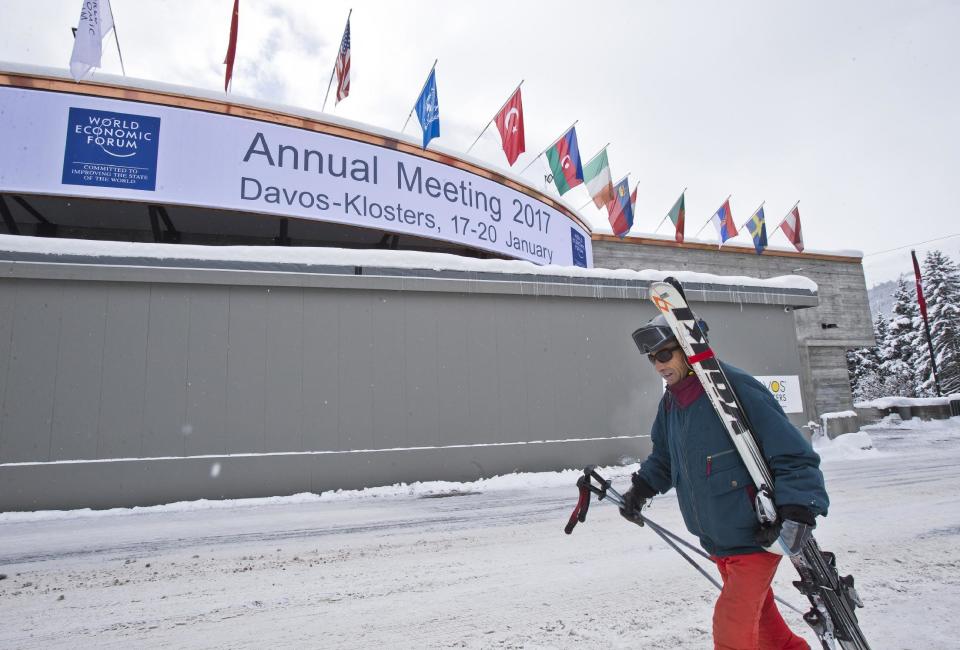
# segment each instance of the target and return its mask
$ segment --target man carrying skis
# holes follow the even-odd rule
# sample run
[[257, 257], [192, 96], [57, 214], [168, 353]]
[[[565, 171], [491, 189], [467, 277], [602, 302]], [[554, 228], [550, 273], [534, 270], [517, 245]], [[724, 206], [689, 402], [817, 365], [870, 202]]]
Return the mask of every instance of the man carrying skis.
[[675, 487], [684, 523], [716, 561], [724, 585], [714, 609], [713, 626], [715, 650], [802, 650], [810, 647], [786, 625], [774, 601], [771, 584], [781, 556], [763, 549], [776, 544], [782, 526], [784, 535], [802, 533], [815, 525], [815, 516], [827, 514], [828, 500], [816, 452], [785, 415], [778, 403], [764, 386], [744, 371], [722, 363], [722, 368], [732, 384], [773, 475], [778, 524], [761, 527], [753, 505], [756, 489], [746, 468], [665, 318], [660, 314], [634, 333], [634, 340], [667, 385], [652, 428], [652, 452], [632, 476], [632, 487], [624, 494], [623, 516], [634, 520], [647, 499]]

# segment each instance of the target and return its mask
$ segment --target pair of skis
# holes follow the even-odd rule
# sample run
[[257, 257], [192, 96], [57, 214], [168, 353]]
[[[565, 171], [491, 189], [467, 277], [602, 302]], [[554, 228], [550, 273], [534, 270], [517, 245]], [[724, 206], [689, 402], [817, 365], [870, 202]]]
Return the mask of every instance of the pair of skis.
[[[738, 399], [709, 345], [706, 335], [689, 306], [680, 283], [671, 277], [664, 281], [651, 283], [650, 298], [666, 319], [747, 469], [757, 490], [757, 513], [761, 525], [769, 526], [777, 523], [773, 487], [773, 477]], [[801, 579], [793, 583], [809, 601], [812, 608], [802, 616], [815, 632], [825, 650], [835, 650], [838, 642], [844, 650], [871, 650], [855, 617], [855, 607], [863, 607], [855, 589], [853, 577], [838, 575], [834, 554], [821, 550], [811, 533], [803, 542], [798, 552], [788, 555]], [[578, 502], [578, 509], [585, 515], [586, 509]], [[581, 485], [581, 503], [585, 496]]]

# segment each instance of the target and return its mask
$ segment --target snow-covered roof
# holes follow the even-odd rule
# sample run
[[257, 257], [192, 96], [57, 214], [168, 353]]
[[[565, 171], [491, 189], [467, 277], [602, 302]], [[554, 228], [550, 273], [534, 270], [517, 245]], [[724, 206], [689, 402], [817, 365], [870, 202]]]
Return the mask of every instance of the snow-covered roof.
[[424, 269], [440, 271], [466, 271], [479, 273], [621, 280], [645, 282], [659, 281], [670, 274], [682, 282], [725, 287], [750, 287], [817, 292], [817, 284], [804, 276], [790, 275], [766, 279], [744, 276], [725, 276], [680, 270], [660, 269], [630, 270], [548, 265], [542, 266], [520, 260], [479, 259], [443, 253], [370, 249], [351, 249], [316, 247], [242, 246], [213, 246], [67, 239], [11, 235], [0, 235], [0, 258], [5, 252], [49, 256], [74, 256], [97, 258], [137, 258], [147, 260], [187, 260], [352, 267], [360, 266], [399, 269]]

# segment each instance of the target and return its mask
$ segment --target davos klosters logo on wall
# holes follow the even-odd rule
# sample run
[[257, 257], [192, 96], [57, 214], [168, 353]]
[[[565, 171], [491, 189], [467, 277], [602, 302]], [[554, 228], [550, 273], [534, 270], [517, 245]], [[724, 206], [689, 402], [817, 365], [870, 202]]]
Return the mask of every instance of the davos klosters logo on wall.
[[160, 123], [160, 118], [155, 117], [70, 107], [69, 112], [61, 183], [75, 185], [103, 186], [151, 191], [155, 191]]

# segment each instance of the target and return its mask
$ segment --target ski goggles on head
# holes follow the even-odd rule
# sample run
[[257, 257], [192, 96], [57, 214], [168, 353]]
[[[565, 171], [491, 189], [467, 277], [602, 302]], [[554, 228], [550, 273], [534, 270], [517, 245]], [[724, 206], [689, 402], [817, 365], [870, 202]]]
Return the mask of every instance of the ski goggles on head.
[[650, 355], [659, 350], [673, 343], [675, 345], [676, 341], [670, 328], [666, 325], [654, 324], [648, 324], [639, 328], [633, 332], [632, 337], [639, 350], [644, 354]]
[[652, 353], [647, 354], [647, 358], [652, 364], [657, 362], [666, 363], [672, 359], [675, 351], [680, 350], [680, 347], [671, 347], [667, 348], [664, 348]]

